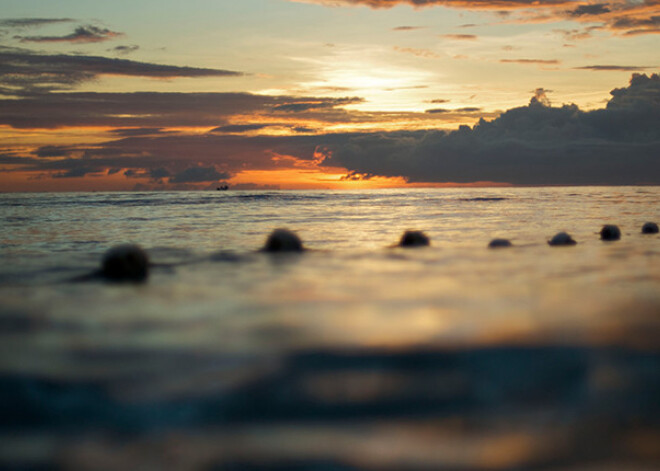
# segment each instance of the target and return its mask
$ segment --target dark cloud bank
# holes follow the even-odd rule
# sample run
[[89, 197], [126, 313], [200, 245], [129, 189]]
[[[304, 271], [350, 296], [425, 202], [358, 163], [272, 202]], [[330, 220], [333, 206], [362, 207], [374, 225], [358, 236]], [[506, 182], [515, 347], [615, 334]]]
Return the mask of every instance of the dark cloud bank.
[[[401, 177], [412, 183], [493, 181], [522, 185], [581, 185], [660, 184], [660, 79], [658, 75], [634, 74], [628, 87], [613, 90], [606, 108], [584, 112], [574, 105], [550, 107], [543, 89], [538, 89], [528, 105], [508, 110], [492, 121], [482, 120], [472, 128], [465, 126], [454, 132], [440, 130], [318, 134], [276, 136], [242, 134], [268, 128], [266, 124], [213, 126], [207, 133], [193, 135], [170, 132], [160, 126], [194, 124], [239, 112], [252, 112], [276, 118], [293, 113], [312, 113], [321, 120], [326, 112], [332, 117], [336, 107], [351, 103], [353, 99], [330, 99], [323, 101], [309, 98], [269, 97], [239, 94], [128, 94], [124, 97], [114, 94], [58, 94], [47, 99], [15, 100], [14, 106], [0, 109], [0, 124], [21, 127], [27, 125], [81, 125], [86, 118], [99, 125], [116, 122], [97, 112], [101, 108], [107, 113], [142, 113], [161, 116], [158, 123], [146, 122], [139, 128], [117, 129], [116, 140], [85, 148], [45, 146], [26, 156], [6, 149], [0, 161], [16, 170], [39, 172], [61, 177], [72, 177], [124, 171], [126, 176], [148, 178], [157, 183], [196, 183], [226, 179], [244, 170], [281, 168], [302, 161], [319, 166], [345, 168], [350, 179], [366, 179], [376, 176]], [[47, 112], [43, 124], [33, 117], [29, 124], [19, 117], [21, 109], [31, 110], [29, 103]], [[66, 106], [62, 114], [55, 113], [64, 98], [79, 100], [78, 107]], [[295, 159], [273, 158], [289, 155]]]
[[577, 184], [660, 184], [660, 77], [635, 74], [627, 88], [615, 89], [606, 108], [584, 112], [574, 105], [550, 107], [533, 98], [528, 106], [509, 110], [491, 122], [482, 121], [472, 129], [465, 126], [454, 132], [433, 131], [384, 133], [354, 136], [341, 145], [328, 146], [333, 152], [324, 164], [345, 167], [349, 172], [368, 175], [403, 176], [410, 182], [461, 182], [490, 181], [532, 185]]

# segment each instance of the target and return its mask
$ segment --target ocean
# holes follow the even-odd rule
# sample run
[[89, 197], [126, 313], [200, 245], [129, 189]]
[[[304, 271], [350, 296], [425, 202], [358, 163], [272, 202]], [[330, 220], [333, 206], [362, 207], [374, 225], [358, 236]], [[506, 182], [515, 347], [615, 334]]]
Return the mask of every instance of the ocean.
[[[660, 235], [640, 233], [645, 221], [660, 222], [660, 187], [555, 187], [543, 188], [399, 189], [350, 191], [259, 191], [0, 194], [0, 467], [11, 469], [144, 469], [282, 471], [435, 470], [659, 470], [660, 461]], [[124, 243], [140, 244], [150, 257], [150, 276], [144, 283], [117, 283], [84, 276], [97, 271], [106, 250]], [[270, 231], [285, 227], [298, 233], [306, 249], [303, 253], [275, 254], [260, 251]], [[397, 248], [404, 230], [421, 230], [430, 238], [430, 247]], [[621, 227], [621, 241], [601, 241], [598, 234], [605, 223]], [[578, 241], [575, 246], [553, 247], [546, 242], [562, 230]], [[488, 249], [493, 238], [509, 238], [512, 247]]]

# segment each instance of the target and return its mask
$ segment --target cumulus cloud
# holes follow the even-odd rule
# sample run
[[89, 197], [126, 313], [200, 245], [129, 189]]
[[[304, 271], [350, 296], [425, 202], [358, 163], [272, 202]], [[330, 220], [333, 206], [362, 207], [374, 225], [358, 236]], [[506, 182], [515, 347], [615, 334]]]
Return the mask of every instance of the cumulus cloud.
[[613, 90], [607, 109], [584, 112], [574, 105], [555, 107], [545, 106], [541, 100], [533, 99], [528, 106], [509, 110], [493, 121], [482, 121], [473, 128], [465, 126], [454, 132], [429, 131], [364, 134], [350, 138], [344, 145], [328, 146], [328, 157], [323, 164], [347, 168], [348, 173], [404, 177], [410, 182], [458, 182], [493, 181], [520, 184], [660, 184], [660, 76], [634, 75], [629, 87]]
[[533, 91], [534, 95], [530, 101], [530, 105], [539, 104], [550, 107], [551, 103], [547, 95], [547, 94], [553, 92], [544, 88], [540, 87]]
[[93, 43], [106, 41], [118, 37], [123, 36], [123, 33], [115, 32], [105, 28], [101, 28], [91, 25], [77, 27], [75, 31], [70, 34], [63, 36], [17, 36], [16, 38], [23, 42], [27, 42], [44, 43], [48, 42], [55, 43], [59, 42], [82, 43]]
[[612, 98], [607, 105], [607, 109], [621, 110], [624, 109], [634, 110], [641, 109], [652, 115], [659, 112], [660, 106], [660, 77], [656, 74], [652, 74], [650, 77], [644, 74], [633, 74], [629, 87], [618, 88], [611, 91]]

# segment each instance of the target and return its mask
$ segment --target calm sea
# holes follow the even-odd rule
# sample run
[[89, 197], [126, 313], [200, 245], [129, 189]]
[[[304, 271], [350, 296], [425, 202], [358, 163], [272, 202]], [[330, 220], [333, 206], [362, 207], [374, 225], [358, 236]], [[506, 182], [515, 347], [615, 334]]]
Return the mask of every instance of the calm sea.
[[[0, 194], [0, 466], [14, 469], [342, 470], [660, 470], [660, 236], [640, 233], [645, 221], [660, 222], [660, 187], [441, 189], [342, 191]], [[105, 250], [128, 241], [145, 247], [153, 265], [148, 281], [139, 285], [70, 281], [98, 269]], [[271, 230], [282, 227], [296, 231], [309, 251], [294, 255], [275, 255], [258, 252]], [[406, 229], [422, 230], [432, 239], [430, 248], [393, 248]], [[546, 241], [559, 231], [568, 231], [579, 244], [571, 247], [550, 247]], [[618, 224], [622, 240], [605, 243], [598, 238], [602, 224]], [[496, 236], [510, 239], [514, 247], [493, 250], [486, 247]]]

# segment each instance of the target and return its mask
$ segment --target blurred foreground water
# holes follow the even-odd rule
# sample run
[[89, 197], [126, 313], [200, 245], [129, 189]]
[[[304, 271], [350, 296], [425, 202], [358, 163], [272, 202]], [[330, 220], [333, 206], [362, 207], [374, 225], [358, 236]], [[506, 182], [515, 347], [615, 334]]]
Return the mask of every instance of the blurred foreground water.
[[[0, 194], [0, 468], [21, 469], [342, 470], [660, 470], [660, 236], [640, 234], [644, 221], [660, 221], [660, 187], [553, 188], [271, 192]], [[145, 284], [79, 283], [68, 281], [97, 269], [104, 251], [125, 241], [143, 245], [155, 266]], [[258, 253], [270, 230], [285, 226], [299, 233], [309, 251], [293, 255]], [[406, 229], [422, 229], [431, 239], [431, 247], [413, 249], [391, 248]], [[605, 223], [619, 224], [623, 236], [618, 242], [601, 242], [597, 233]], [[572, 247], [551, 247], [545, 242], [559, 231], [568, 231], [579, 244]], [[488, 242], [498, 236], [512, 240], [512, 248], [487, 249]]]

